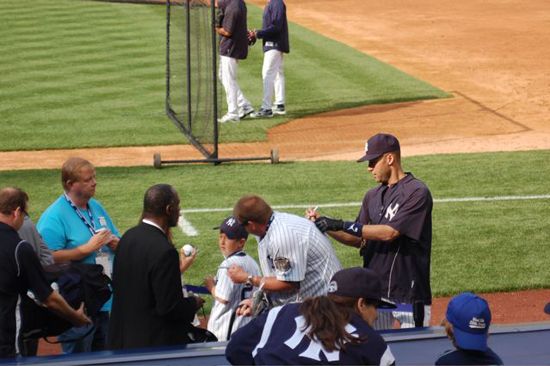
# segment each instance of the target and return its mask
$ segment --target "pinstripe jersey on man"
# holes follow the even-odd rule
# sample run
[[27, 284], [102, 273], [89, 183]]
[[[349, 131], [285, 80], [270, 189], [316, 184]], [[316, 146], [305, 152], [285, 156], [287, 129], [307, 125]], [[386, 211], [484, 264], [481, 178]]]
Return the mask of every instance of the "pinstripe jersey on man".
[[258, 243], [258, 253], [262, 272], [265, 277], [274, 277], [278, 280], [288, 282], [300, 282], [300, 287], [297, 293], [274, 292], [269, 293], [273, 302], [283, 304], [293, 302], [300, 302], [309, 297], [323, 295], [327, 293], [329, 282], [335, 272], [339, 271], [342, 267], [335, 253], [329, 238], [319, 231], [314, 223], [304, 218], [291, 214], [279, 212], [273, 212], [266, 234], [261, 238], [256, 236]]
[[[224, 260], [219, 267], [217, 272], [216, 279], [215, 296], [221, 299], [228, 301], [226, 305], [215, 300], [210, 316], [207, 329], [216, 335], [219, 341], [227, 340], [232, 316], [242, 299], [250, 297], [252, 291], [256, 289], [249, 290], [245, 290], [246, 283], [233, 283], [227, 273], [227, 269], [232, 265], [236, 265], [242, 267], [249, 275], [256, 276], [261, 276], [261, 272], [259, 267], [255, 260], [241, 251], [237, 251]], [[235, 316], [234, 320], [231, 326], [231, 333], [248, 323], [252, 319], [251, 317]]]

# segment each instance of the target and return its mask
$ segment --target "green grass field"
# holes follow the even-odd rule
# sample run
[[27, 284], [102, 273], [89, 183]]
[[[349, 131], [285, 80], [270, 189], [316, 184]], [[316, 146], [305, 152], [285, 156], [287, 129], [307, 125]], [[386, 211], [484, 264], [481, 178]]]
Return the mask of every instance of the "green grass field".
[[[187, 140], [165, 115], [166, 11], [164, 6], [114, 3], [74, 0], [24, 0], [18, 1], [0, 0], [0, 75], [0, 113], [1, 121], [0, 150], [21, 150], [173, 144], [186, 144]], [[274, 125], [309, 114], [367, 104], [450, 97], [447, 93], [346, 46], [291, 23], [291, 52], [285, 59], [286, 69], [288, 115], [264, 121], [245, 122], [238, 125], [221, 126], [220, 141], [264, 141], [267, 129]], [[257, 108], [261, 104], [262, 92], [261, 69], [263, 56], [259, 42], [251, 51], [249, 59], [240, 63], [239, 78], [242, 90]], [[261, 9], [249, 4], [248, 20], [251, 28], [261, 27]]]
[[[550, 168], [546, 163], [550, 158], [550, 151], [448, 155], [405, 158], [404, 164], [407, 171], [411, 171], [429, 186], [435, 200], [433, 216], [432, 286], [435, 296], [449, 295], [462, 291], [488, 292], [527, 289], [550, 288], [550, 274], [546, 267], [550, 261], [550, 251], [543, 249], [548, 242], [550, 230], [550, 202], [548, 197], [542, 199], [447, 202], [439, 200], [475, 197], [488, 197], [549, 195], [548, 181]], [[175, 243], [180, 247], [185, 243], [191, 243], [200, 250], [195, 263], [184, 278], [187, 283], [200, 284], [205, 275], [214, 274], [222, 258], [217, 247], [218, 232], [212, 229], [230, 214], [230, 209], [239, 197], [248, 193], [260, 194], [272, 205], [316, 205], [360, 202], [365, 191], [375, 184], [366, 170], [366, 165], [352, 162], [317, 162], [313, 163], [285, 163], [274, 165], [260, 163], [240, 164], [226, 164], [216, 167], [200, 165], [174, 166], [157, 171], [149, 167], [117, 168], [101, 168], [97, 170], [99, 182], [97, 197], [105, 205], [121, 233], [136, 224], [140, 214], [143, 194], [148, 187], [157, 183], [168, 183], [174, 185], [180, 193], [182, 209], [229, 209], [203, 213], [185, 213], [185, 217], [200, 233], [195, 237], [187, 237], [176, 227]], [[0, 186], [15, 185], [25, 189], [30, 195], [30, 214], [36, 222], [41, 213], [61, 192], [59, 170], [0, 171]], [[343, 266], [356, 266], [362, 263], [357, 250], [335, 243], [334, 246]], [[360, 206], [343, 207], [319, 208], [321, 212], [329, 216], [354, 219]], [[251, 237], [246, 247], [247, 252], [256, 257], [256, 241]], [[292, 208], [284, 211], [302, 215], [305, 208]]]

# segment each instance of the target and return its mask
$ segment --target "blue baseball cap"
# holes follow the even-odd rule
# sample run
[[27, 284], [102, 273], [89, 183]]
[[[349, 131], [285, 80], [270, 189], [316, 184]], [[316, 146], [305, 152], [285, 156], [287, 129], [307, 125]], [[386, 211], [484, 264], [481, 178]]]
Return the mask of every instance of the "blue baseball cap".
[[229, 239], [237, 239], [235, 240], [244, 239], [248, 239], [248, 233], [244, 227], [238, 221], [235, 217], [226, 217], [220, 226], [213, 228], [218, 229], [222, 232], [226, 234]]
[[544, 307], [544, 311], [545, 313], [550, 315], [550, 303], [549, 303]]
[[394, 136], [390, 134], [378, 133], [370, 138], [365, 144], [365, 155], [356, 162], [362, 162], [370, 160], [373, 160], [386, 153], [400, 150], [400, 145], [398, 139]]
[[446, 318], [453, 326], [454, 335], [457, 346], [463, 349], [485, 351], [487, 348], [487, 341], [489, 328], [491, 321], [491, 312], [486, 300], [472, 293], [464, 292], [454, 297], [449, 303], [446, 314]]

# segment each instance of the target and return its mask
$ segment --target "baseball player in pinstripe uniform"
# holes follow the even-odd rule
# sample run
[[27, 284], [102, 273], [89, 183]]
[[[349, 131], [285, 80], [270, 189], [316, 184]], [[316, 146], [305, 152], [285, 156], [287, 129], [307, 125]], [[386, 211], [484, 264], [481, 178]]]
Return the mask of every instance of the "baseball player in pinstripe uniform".
[[248, 284], [238, 283], [233, 283], [227, 273], [227, 269], [233, 265], [239, 266], [252, 276], [261, 276], [260, 268], [255, 260], [242, 251], [248, 237], [248, 232], [238, 222], [234, 217], [226, 217], [220, 226], [215, 228], [220, 230], [219, 243], [220, 250], [225, 259], [218, 268], [216, 279], [210, 276], [205, 278], [205, 286], [212, 294], [215, 301], [209, 319], [207, 329], [216, 335], [219, 341], [228, 340], [234, 331], [248, 323], [252, 319], [242, 316], [236, 316], [235, 311], [242, 300], [250, 295], [254, 288]]
[[[258, 253], [263, 276], [253, 276], [242, 268], [237, 266], [231, 266], [227, 273], [235, 283], [242, 283], [246, 282], [267, 290], [273, 303], [282, 304], [302, 301], [308, 297], [327, 294], [329, 281], [334, 273], [341, 269], [341, 265], [334, 251], [330, 240], [317, 229], [314, 224], [305, 218], [290, 214], [279, 212], [274, 212], [271, 208], [261, 197], [254, 195], [248, 195], [241, 198], [234, 207], [234, 215], [248, 232], [255, 235], [258, 242]], [[241, 311], [245, 314], [250, 314], [248, 307], [250, 303], [246, 302]]]

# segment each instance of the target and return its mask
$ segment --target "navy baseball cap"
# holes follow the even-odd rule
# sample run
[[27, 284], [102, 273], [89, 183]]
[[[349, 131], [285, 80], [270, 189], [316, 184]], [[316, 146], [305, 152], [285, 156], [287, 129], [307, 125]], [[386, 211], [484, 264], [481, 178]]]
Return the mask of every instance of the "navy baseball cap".
[[544, 311], [545, 313], [550, 315], [550, 303], [549, 303], [544, 307]]
[[329, 284], [328, 294], [351, 297], [364, 298], [377, 301], [378, 303], [378, 308], [387, 308], [392, 309], [396, 308], [395, 304], [382, 297], [381, 281], [378, 275], [373, 271], [369, 269], [358, 267], [342, 269], [334, 274]]
[[233, 217], [226, 217], [220, 226], [213, 228], [218, 229], [222, 232], [226, 234], [229, 239], [248, 239], [248, 233], [244, 227], [240, 225], [237, 219]]
[[463, 349], [485, 351], [487, 348], [487, 341], [489, 328], [491, 321], [491, 312], [486, 300], [472, 293], [465, 292], [455, 296], [450, 302], [446, 314], [446, 318], [453, 326], [454, 335], [457, 346]]
[[385, 153], [400, 150], [399, 142], [396, 137], [390, 134], [378, 133], [370, 138], [365, 144], [365, 155], [356, 162], [362, 162], [375, 159], [384, 154]]

